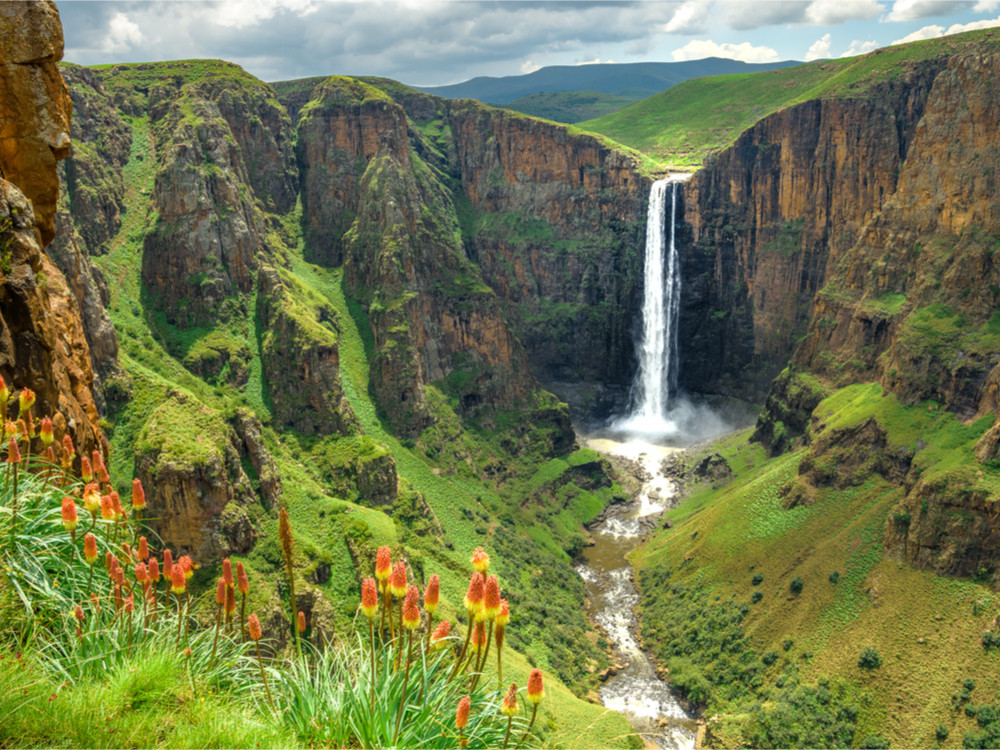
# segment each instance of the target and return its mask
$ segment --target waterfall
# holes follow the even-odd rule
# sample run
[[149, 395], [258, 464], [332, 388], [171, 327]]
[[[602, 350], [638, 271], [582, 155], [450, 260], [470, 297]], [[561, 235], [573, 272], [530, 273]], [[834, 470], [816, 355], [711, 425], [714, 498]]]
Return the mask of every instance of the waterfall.
[[[633, 431], [655, 433], [671, 433], [677, 429], [670, 417], [671, 396], [676, 393], [679, 361], [678, 342], [678, 322], [680, 306], [681, 284], [679, 262], [675, 238], [678, 185], [689, 175], [676, 175], [653, 183], [648, 206], [644, 274], [644, 295], [642, 309], [642, 336], [639, 348], [639, 368], [633, 387], [632, 412], [616, 426]], [[668, 232], [665, 207], [668, 193], [670, 197], [670, 215]]]

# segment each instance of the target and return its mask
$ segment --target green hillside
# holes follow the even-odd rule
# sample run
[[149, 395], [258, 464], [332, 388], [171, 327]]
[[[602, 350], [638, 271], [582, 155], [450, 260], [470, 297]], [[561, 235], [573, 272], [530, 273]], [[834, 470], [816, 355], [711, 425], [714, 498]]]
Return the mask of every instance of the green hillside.
[[879, 85], [909, 75], [918, 63], [952, 54], [964, 48], [983, 45], [1000, 45], [1000, 30], [988, 29], [881, 49], [859, 57], [814, 62], [778, 70], [707, 77], [689, 80], [614, 113], [577, 123], [579, 128], [603, 134], [614, 140], [643, 152], [670, 165], [696, 167], [711, 153], [730, 145], [746, 129], [773, 112], [798, 103], [819, 98], [855, 98], [871, 96]]
[[636, 97], [630, 97], [594, 91], [569, 91], [567, 92], [549, 92], [526, 95], [501, 106], [526, 114], [557, 122], [574, 123], [599, 117], [616, 112], [636, 101]]

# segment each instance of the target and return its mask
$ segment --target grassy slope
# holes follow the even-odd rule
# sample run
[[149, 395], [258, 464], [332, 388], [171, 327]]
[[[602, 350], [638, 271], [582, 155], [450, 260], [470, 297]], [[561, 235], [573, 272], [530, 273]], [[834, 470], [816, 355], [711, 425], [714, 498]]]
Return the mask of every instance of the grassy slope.
[[[1000, 607], [1000, 598], [984, 584], [922, 572], [887, 556], [882, 546], [883, 530], [891, 509], [904, 492], [876, 476], [845, 490], [821, 489], [814, 505], [787, 510], [780, 505], [779, 488], [795, 474], [804, 449], [771, 459], [742, 432], [715, 445], [735, 471], [731, 482], [719, 489], [701, 488], [668, 515], [674, 527], [659, 533], [634, 556], [644, 575], [645, 637], [662, 658], [669, 658], [668, 645], [657, 641], [657, 621], [677, 607], [680, 600], [665, 586], [650, 586], [653, 576], [669, 573], [670, 584], [704, 589], [709, 599], [751, 605], [743, 624], [751, 645], [758, 653], [774, 652], [780, 656], [764, 673], [763, 686], [756, 695], [746, 692], [736, 700], [714, 702], [712, 709], [727, 717], [712, 728], [725, 743], [738, 742], [751, 722], [745, 708], [754, 698], [768, 700], [768, 691], [796, 670], [803, 685], [825, 676], [839, 682], [846, 701], [860, 708], [855, 744], [876, 733], [898, 746], [936, 746], [935, 729], [941, 724], [951, 731], [943, 746], [960, 746], [964, 733], [977, 729], [976, 723], [951, 702], [966, 677], [976, 682], [972, 703], [995, 702], [1000, 690], [997, 653], [984, 651], [979, 640]], [[823, 430], [858, 425], [873, 416], [888, 431], [890, 444], [915, 449], [921, 439], [925, 445], [914, 458], [932, 472], [973, 463], [971, 450], [991, 419], [965, 426], [929, 402], [906, 408], [872, 384], [845, 387], [820, 404], [815, 413], [829, 420]], [[867, 672], [858, 667], [859, 654], [865, 646], [876, 646], [883, 660], [881, 668]], [[805, 583], [800, 595], [790, 593], [790, 581], [797, 576]], [[995, 469], [981, 480], [995, 487], [998, 477]], [[756, 587], [751, 580], [756, 573], [764, 578]], [[752, 603], [751, 594], [761, 592], [760, 602]], [[703, 665], [708, 674], [718, 663]]]
[[[332, 496], [309, 461], [302, 461], [300, 441], [266, 427], [269, 414], [258, 343], [260, 333], [257, 320], [229, 324], [222, 333], [244, 343], [251, 353], [249, 384], [242, 393], [207, 383], [187, 370], [179, 361], [205, 338], [220, 336], [220, 328], [177, 331], [158, 318], [142, 291], [139, 263], [145, 230], [156, 221], [148, 205], [156, 166], [148, 121], [143, 118], [131, 119], [134, 134], [131, 158], [125, 170], [127, 193], [123, 226], [107, 255], [95, 260], [109, 280], [112, 291], [110, 311], [121, 341], [121, 364], [130, 379], [110, 387], [129, 387], [132, 396], [123, 409], [111, 416], [112, 472], [125, 491], [133, 475], [133, 446], [146, 422], [171, 389], [185, 391], [217, 414], [227, 414], [237, 407], [251, 408], [265, 424], [265, 440], [281, 471], [303, 568], [318, 557], [331, 564], [333, 576], [322, 588], [334, 605], [339, 627], [346, 627], [358, 604], [355, 576], [341, 520], [362, 520], [365, 540], [370, 546], [399, 543], [405, 533], [387, 514]], [[403, 485], [423, 493], [446, 532], [450, 548], [432, 540], [412, 548], [411, 559], [426, 561], [426, 571], [442, 573], [443, 614], [452, 617], [465, 592], [468, 563], [473, 547], [490, 543], [497, 525], [490, 523], [491, 509], [504, 505], [507, 499], [471, 476], [447, 478], [421, 454], [404, 446], [381, 425], [367, 391], [368, 365], [365, 339], [371, 332], [359, 309], [343, 297], [338, 274], [304, 263], [300, 247], [287, 255], [296, 276], [311, 298], [330, 300], [338, 312], [343, 333], [341, 360], [344, 389], [369, 436], [391, 448]], [[629, 747], [633, 742], [627, 722], [620, 715], [578, 699], [550, 677], [548, 710], [542, 710], [554, 743], [576, 747]], [[559, 535], [594, 517], [604, 502], [575, 504], [559, 522], [530, 529], [531, 536], [552, 553], [565, 558]], [[550, 668], [551, 652], [541, 644], [535, 649], [526, 638], [527, 658], [507, 648], [504, 672], [523, 685], [531, 666]], [[244, 559], [252, 576], [272, 577], [276, 573], [265, 542]], [[269, 540], [277, 538], [276, 521], [258, 508], [256, 520]], [[204, 66], [194, 61], [169, 65], [169, 69], [196, 76], [205, 73]], [[516, 612], [510, 635], [544, 629], [544, 623], [525, 622], [518, 626]], [[157, 74], [137, 65], [126, 73], [144, 85]], [[497, 559], [501, 579], [522, 576], [523, 570], [508, 565]], [[214, 565], [200, 571], [195, 581], [210, 581], [217, 572]], [[251, 607], [264, 605], [266, 594], [256, 588]], [[346, 449], [332, 437], [319, 450]], [[297, 232], [298, 222], [293, 215], [284, 222]]]
[[616, 112], [635, 102], [637, 98], [604, 93], [597, 91], [570, 91], [566, 92], [549, 92], [532, 94], [518, 98], [506, 104], [498, 106], [556, 122], [573, 123], [596, 118]]
[[576, 124], [582, 129], [595, 131], [671, 165], [697, 167], [709, 153], [730, 145], [742, 131], [775, 111], [810, 99], [865, 97], [874, 84], [905, 73], [906, 64], [954, 53], [965, 47], [986, 43], [993, 47], [1000, 42], [1000, 33], [995, 28], [886, 48], [858, 57], [810, 63], [781, 70], [707, 77], [689, 80], [614, 113]]

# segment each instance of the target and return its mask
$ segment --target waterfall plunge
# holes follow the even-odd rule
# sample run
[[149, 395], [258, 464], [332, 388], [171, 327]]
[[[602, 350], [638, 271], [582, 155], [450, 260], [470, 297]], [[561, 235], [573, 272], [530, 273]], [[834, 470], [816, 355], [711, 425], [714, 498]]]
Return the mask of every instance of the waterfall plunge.
[[[691, 175], [671, 175], [652, 184], [648, 208], [644, 272], [643, 329], [639, 352], [639, 369], [633, 388], [633, 402], [630, 414], [615, 424], [615, 428], [637, 433], [668, 435], [678, 431], [677, 422], [671, 418], [670, 400], [677, 387], [678, 359], [678, 323], [681, 288], [680, 270], [675, 238], [678, 185]], [[668, 194], [670, 198], [670, 217], [668, 230], [665, 206]]]

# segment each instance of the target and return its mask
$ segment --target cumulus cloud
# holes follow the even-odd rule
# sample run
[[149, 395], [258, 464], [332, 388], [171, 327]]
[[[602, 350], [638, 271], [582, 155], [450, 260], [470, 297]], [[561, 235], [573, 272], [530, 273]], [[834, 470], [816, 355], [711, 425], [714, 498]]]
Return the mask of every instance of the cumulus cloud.
[[808, 62], [820, 59], [828, 59], [831, 55], [831, 44], [832, 38], [829, 32], [822, 37], [814, 42], [809, 48], [805, 55], [804, 60]]
[[936, 16], [947, 15], [966, 10], [974, 4], [971, 0], [895, 0], [891, 10], [884, 20], [889, 21], [909, 21]]
[[722, 0], [725, 21], [734, 29], [747, 30], [773, 25], [834, 25], [853, 20], [865, 20], [877, 17], [885, 11], [880, 0], [775, 0], [768, 2], [747, 2], [743, 0]]
[[587, 60], [583, 60], [576, 62], [576, 65], [579, 66], [601, 64], [613, 64], [616, 62], [612, 59], [603, 59], [599, 57], [595, 57], [595, 58]]
[[1000, 27], [1000, 17], [993, 19], [986, 19], [963, 24], [954, 24], [946, 28], [940, 25], [928, 25], [892, 42], [893, 45], [935, 38], [948, 35], [989, 28]]
[[875, 18], [882, 14], [884, 9], [881, 3], [876, 0], [813, 0], [805, 11], [805, 22], [816, 25], [834, 25], [853, 20], [867, 20]]
[[672, 51], [674, 61], [696, 60], [708, 57], [718, 57], [739, 60], [750, 63], [765, 63], [778, 61], [778, 54], [774, 49], [763, 46], [754, 46], [747, 42], [737, 44], [727, 43], [719, 44], [710, 40], [693, 40], [684, 46]]
[[861, 55], [872, 51], [878, 47], [878, 43], [873, 41], [867, 41], [853, 40], [847, 50], [840, 55], [841, 58], [851, 57]]
[[538, 70], [542, 67], [530, 60], [525, 60], [520, 66], [520, 70], [522, 74], [529, 74]]
[[979, 0], [976, 4], [973, 9], [976, 12], [983, 12], [990, 13], [1000, 8], [1000, 0]]
[[122, 12], [117, 12], [109, 19], [107, 35], [101, 41], [101, 50], [107, 54], [122, 54], [141, 44], [144, 38], [141, 29]]
[[712, 3], [696, 0], [689, 0], [681, 5], [667, 24], [663, 26], [664, 33], [692, 34], [703, 33], [708, 30], [708, 16], [712, 7]]

